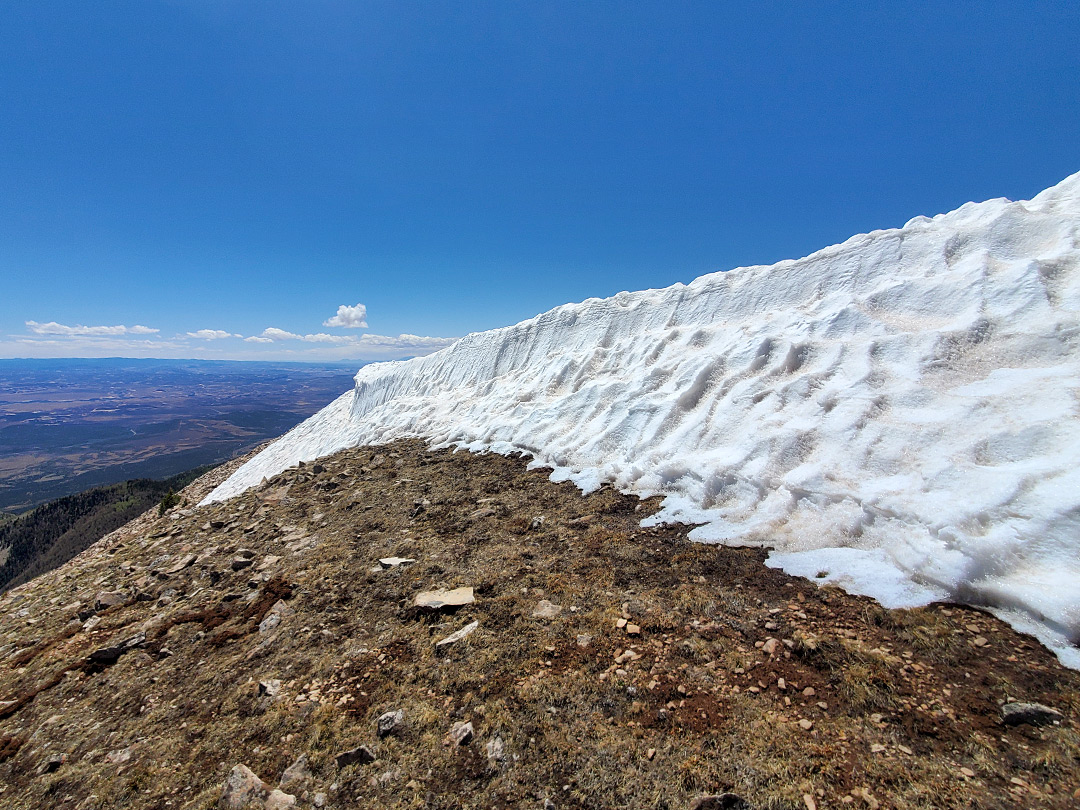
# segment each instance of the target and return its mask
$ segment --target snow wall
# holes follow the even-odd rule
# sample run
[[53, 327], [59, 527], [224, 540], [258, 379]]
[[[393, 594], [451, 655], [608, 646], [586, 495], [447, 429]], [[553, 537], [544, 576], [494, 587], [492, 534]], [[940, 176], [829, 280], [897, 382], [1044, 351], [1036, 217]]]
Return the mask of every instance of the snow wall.
[[773, 546], [768, 564], [876, 598], [887, 607], [901, 607], [948, 599], [989, 607], [1019, 629], [1034, 633], [1072, 667], [1080, 665], [1080, 370], [1080, 173], [1028, 201], [993, 200], [853, 238], [802, 259], [705, 275], [691, 283], [568, 304], [509, 327], [473, 334], [428, 357], [364, 366], [351, 390], [246, 463], [206, 499], [226, 499], [295, 464], [353, 446], [421, 436], [433, 445], [500, 452], [521, 451], [588, 491], [606, 481], [628, 492], [666, 495], [662, 512], [650, 520], [700, 523], [689, 536], [699, 541]]

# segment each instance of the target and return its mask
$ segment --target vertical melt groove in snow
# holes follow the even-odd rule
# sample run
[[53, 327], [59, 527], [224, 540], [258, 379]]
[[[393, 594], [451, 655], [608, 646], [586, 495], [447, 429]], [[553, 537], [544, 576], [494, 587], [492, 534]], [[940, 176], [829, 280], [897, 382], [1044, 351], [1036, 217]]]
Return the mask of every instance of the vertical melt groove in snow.
[[705, 275], [691, 283], [565, 305], [513, 326], [469, 335], [444, 350], [422, 358], [364, 366], [352, 390], [251, 459], [206, 500], [228, 498], [291, 466], [351, 446], [422, 436], [435, 445], [501, 452], [522, 451], [588, 491], [606, 481], [626, 491], [667, 496], [658, 520], [697, 523], [690, 537], [702, 541], [772, 546], [769, 564], [874, 597], [887, 606], [911, 606], [945, 598], [991, 607], [1018, 628], [1037, 634], [1069, 666], [1080, 667], [1080, 407], [1080, 180], [1078, 173], [1026, 203], [994, 200], [849, 239], [799, 260]]

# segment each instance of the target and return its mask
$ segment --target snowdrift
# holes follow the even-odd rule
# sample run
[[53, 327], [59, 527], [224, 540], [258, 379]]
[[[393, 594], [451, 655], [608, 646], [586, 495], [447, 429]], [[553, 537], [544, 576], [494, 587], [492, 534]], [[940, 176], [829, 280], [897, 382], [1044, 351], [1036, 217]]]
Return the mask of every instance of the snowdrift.
[[351, 390], [248, 462], [209, 496], [208, 501], [227, 498], [290, 466], [347, 447], [413, 436], [473, 450], [524, 451], [587, 490], [605, 481], [635, 493], [667, 495], [658, 521], [697, 522], [692, 539], [772, 546], [770, 565], [873, 596], [887, 606], [910, 606], [944, 598], [990, 607], [1019, 628], [1036, 634], [1070, 666], [1080, 666], [1080, 437], [1080, 173], [1027, 202], [994, 200], [852, 238], [799, 260], [705, 275], [691, 283], [562, 306], [514, 326], [473, 334], [428, 357], [364, 366]]

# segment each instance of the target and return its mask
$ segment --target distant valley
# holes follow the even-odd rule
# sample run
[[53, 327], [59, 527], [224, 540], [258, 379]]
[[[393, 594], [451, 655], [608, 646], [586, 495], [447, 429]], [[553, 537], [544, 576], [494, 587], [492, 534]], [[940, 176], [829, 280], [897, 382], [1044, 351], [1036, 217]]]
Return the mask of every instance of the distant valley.
[[350, 388], [357, 364], [345, 366], [247, 362], [139, 360], [126, 359], [66, 360], [0, 360], [0, 513], [20, 513], [42, 503], [91, 488], [136, 478], [162, 479], [203, 465], [220, 463], [268, 439], [281, 434]]

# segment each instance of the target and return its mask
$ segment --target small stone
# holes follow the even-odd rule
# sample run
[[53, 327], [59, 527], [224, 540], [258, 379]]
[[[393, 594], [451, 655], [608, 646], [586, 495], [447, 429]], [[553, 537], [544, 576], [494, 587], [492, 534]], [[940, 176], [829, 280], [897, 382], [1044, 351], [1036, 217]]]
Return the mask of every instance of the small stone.
[[763, 653], [772, 656], [776, 651], [779, 642], [774, 638], [768, 638], [763, 644], [761, 648]]
[[542, 599], [537, 604], [532, 613], [532, 618], [551, 619], [556, 618], [561, 612], [562, 608], [546, 599]]
[[972, 644], [977, 647], [981, 647], [985, 646], [989, 643], [988, 639], [982, 636], [978, 636], [972, 640]]
[[616, 622], [616, 629], [622, 629], [626, 627], [628, 622], [626, 618], [619, 618]]
[[589, 647], [593, 641], [593, 636], [589, 634], [578, 634], [576, 638], [577, 646], [584, 649]]
[[340, 753], [336, 756], [335, 761], [339, 768], [343, 768], [354, 764], [365, 765], [375, 761], [376, 757], [367, 746], [359, 746], [359, 747]]
[[258, 627], [258, 632], [262, 634], [271, 632], [277, 628], [281, 621], [281, 616], [279, 613], [269, 612], [260, 623]]
[[540, 515], [536, 516], [531, 520], [529, 528], [534, 531], [539, 530], [544, 524], [546, 520], [545, 516]]
[[657, 751], [655, 748], [648, 748], [646, 754], [646, 756], [649, 761], [651, 761], [655, 758]]
[[66, 753], [52, 755], [45, 760], [38, 769], [38, 774], [45, 774], [54, 772], [67, 762], [68, 758]]
[[497, 767], [498, 763], [505, 761], [505, 745], [501, 737], [495, 736], [488, 741], [486, 745], [486, 751], [489, 767], [493, 768]]
[[812, 720], [806, 719], [802, 719], [798, 721], [799, 727], [806, 731], [812, 730], [814, 724]]
[[704, 796], [695, 799], [691, 806], [691, 810], [749, 810], [749, 804], [741, 797], [733, 793], [723, 793], [723, 794]]
[[879, 743], [875, 743], [870, 746], [871, 753], [883, 753], [887, 750], [885, 746]]
[[1024, 724], [1039, 726], [1049, 725], [1063, 720], [1063, 715], [1055, 709], [1038, 703], [1015, 702], [1004, 704], [1001, 709], [1002, 723], [1009, 726]]
[[264, 696], [272, 698], [276, 697], [280, 691], [282, 683], [280, 679], [268, 679], [259, 682], [258, 689], [259, 696]]
[[163, 574], [170, 575], [175, 575], [195, 562], [196, 558], [196, 554], [188, 554], [182, 556], [176, 561], [167, 567], [161, 570]]
[[973, 778], [975, 776], [975, 772], [971, 769], [967, 767], [960, 767], [960, 773], [964, 776], [969, 778]]
[[315, 794], [312, 800], [312, 803], [315, 808], [322, 808], [326, 806], [327, 801], [327, 797], [326, 793], [320, 792]]
[[628, 623], [625, 628], [627, 635], [634, 636], [639, 636], [641, 633], [641, 628], [636, 624]]
[[222, 794], [218, 803], [219, 810], [240, 810], [255, 802], [261, 802], [268, 796], [269, 791], [264, 783], [246, 765], [238, 764], [233, 767], [223, 786]]
[[253, 563], [253, 559], [241, 557], [237, 556], [231, 562], [231, 568], [235, 571], [239, 571], [251, 566]]
[[441, 590], [418, 593], [414, 599], [413, 605], [423, 610], [435, 611], [458, 608], [473, 603], [475, 599], [472, 587], [462, 587], [451, 590]]
[[438, 648], [452, 644], [462, 640], [468, 636], [478, 628], [479, 622], [473, 621], [450, 635], [436, 642], [435, 646]]
[[457, 722], [452, 725], [448, 736], [449, 742], [459, 746], [465, 745], [473, 739], [474, 730], [471, 722]]
[[812, 697], [816, 695], [816, 690], [812, 687], [807, 687], [802, 691], [802, 695], [806, 697]]
[[787, 685], [786, 680], [780, 676], [777, 681], [777, 688], [782, 691], [787, 689]]
[[280, 788], [299, 787], [305, 786], [314, 777], [310, 770], [306, 754], [301, 754], [283, 773], [279, 786]]
[[817, 810], [817, 806], [815, 800], [811, 794], [805, 793], [802, 797], [803, 802], [807, 810]]
[[279, 789], [274, 789], [269, 794], [265, 801], [264, 806], [265, 810], [289, 810], [296, 807], [297, 802], [295, 796], [285, 793]]
[[389, 711], [380, 716], [377, 721], [377, 737], [382, 738], [400, 732], [404, 725], [404, 713], [401, 709], [393, 711]]
[[110, 764], [122, 764], [130, 761], [132, 754], [132, 750], [131, 746], [126, 747], [126, 748], [109, 751], [105, 756], [105, 761]]
[[95, 598], [94, 607], [95, 611], [101, 611], [116, 606], [124, 604], [126, 599], [123, 593], [117, 592], [108, 592], [104, 591], [98, 593]]

